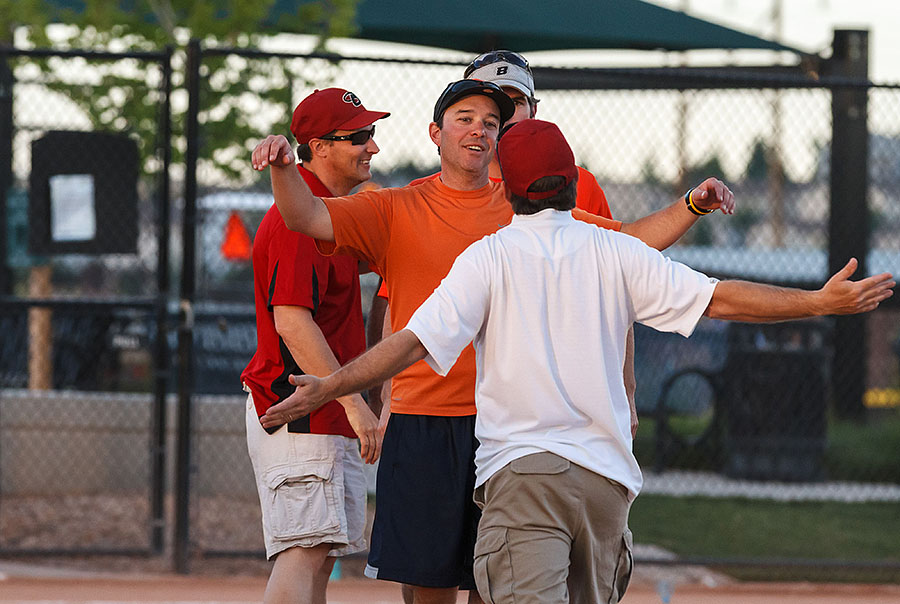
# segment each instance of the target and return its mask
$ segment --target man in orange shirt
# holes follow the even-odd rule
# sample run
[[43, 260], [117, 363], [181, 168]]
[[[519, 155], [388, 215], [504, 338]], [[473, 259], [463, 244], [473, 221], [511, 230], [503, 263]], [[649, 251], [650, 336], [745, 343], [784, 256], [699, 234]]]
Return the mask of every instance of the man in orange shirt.
[[[468, 65], [464, 73], [464, 78], [493, 82], [499, 86], [513, 101], [515, 109], [514, 114], [505, 125], [510, 126], [523, 120], [536, 117], [538, 100], [535, 96], [535, 90], [533, 76], [527, 61], [522, 55], [508, 50], [498, 50], [479, 55]], [[604, 192], [593, 175], [588, 171], [578, 166], [578, 177], [576, 207], [589, 213], [611, 219], [612, 215]], [[502, 177], [498, 160], [494, 155], [489, 168], [489, 178], [495, 182], [502, 182]], [[426, 180], [438, 177], [440, 173], [414, 180], [409, 184], [414, 185]]]
[[[515, 107], [513, 117], [507, 122], [508, 126], [536, 116], [538, 100], [536, 96], [533, 75], [526, 59], [518, 53], [506, 50], [497, 50], [479, 55], [465, 69], [464, 78], [494, 82], [511, 98]], [[577, 165], [578, 173], [576, 207], [589, 213], [611, 219], [612, 215], [606, 196], [593, 174]], [[386, 287], [382, 284], [372, 299], [367, 324], [367, 343], [370, 348], [381, 339], [382, 333], [390, 333], [389, 325], [385, 325], [388, 303]], [[636, 434], [638, 419], [634, 397], [635, 388], [634, 367], [634, 331], [629, 330], [626, 340], [626, 350], [625, 365], [623, 373], [631, 411], [631, 423], [632, 437]], [[497, 183], [502, 180], [498, 159], [494, 156], [489, 167], [489, 178]], [[371, 401], [373, 396], [381, 403], [382, 387], [375, 387], [369, 391]], [[409, 183], [415, 185], [425, 180], [438, 177], [440, 172]], [[385, 414], [389, 413], [389, 390], [385, 394]]]
[[[288, 227], [316, 238], [323, 253], [346, 253], [369, 262], [388, 283], [393, 330], [399, 331], [449, 270], [457, 255], [478, 239], [509, 223], [513, 214], [502, 184], [489, 181], [489, 167], [502, 124], [511, 118], [515, 110], [511, 99], [494, 83], [462, 79], [447, 86], [437, 102], [428, 133], [441, 152], [441, 176], [414, 186], [363, 192], [345, 197], [324, 199], [314, 196], [296, 173], [291, 146], [283, 136], [269, 136], [254, 149], [251, 162], [258, 171], [270, 166], [275, 201]], [[418, 602], [455, 602], [458, 588], [470, 589], [470, 601], [479, 602], [472, 573], [473, 551], [479, 514], [472, 498], [474, 486], [474, 419], [475, 359], [470, 345], [444, 379], [422, 362], [416, 363], [394, 378], [392, 396], [392, 414], [385, 433], [377, 484], [378, 502], [366, 575], [406, 584], [405, 594]], [[729, 212], [734, 208], [731, 192], [717, 179], [708, 179], [694, 189], [691, 199], [699, 205], [693, 209], [680, 199], [661, 211], [628, 225], [575, 210], [574, 217], [629, 233], [660, 249], [668, 246], [693, 224], [699, 215], [720, 207]], [[262, 419], [264, 426], [281, 424], [293, 410], [288, 405], [272, 407]]]

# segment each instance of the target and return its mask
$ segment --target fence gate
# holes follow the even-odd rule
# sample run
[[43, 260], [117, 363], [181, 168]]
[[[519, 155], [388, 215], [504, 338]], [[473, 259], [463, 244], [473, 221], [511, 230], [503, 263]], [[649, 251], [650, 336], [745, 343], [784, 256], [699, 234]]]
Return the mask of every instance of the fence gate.
[[159, 553], [164, 541], [163, 507], [166, 418], [165, 400], [168, 356], [166, 337], [169, 257], [170, 51], [127, 54], [0, 49], [0, 225], [9, 225], [0, 236], [0, 513], [0, 552], [20, 554], [79, 553]]

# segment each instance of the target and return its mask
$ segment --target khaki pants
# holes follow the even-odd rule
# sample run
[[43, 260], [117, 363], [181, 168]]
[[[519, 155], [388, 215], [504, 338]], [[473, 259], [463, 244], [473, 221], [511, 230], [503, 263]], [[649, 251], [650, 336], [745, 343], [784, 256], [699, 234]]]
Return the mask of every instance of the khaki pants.
[[475, 491], [475, 500], [483, 509], [475, 551], [475, 576], [480, 595], [487, 604], [526, 603], [616, 603], [622, 598], [632, 571], [631, 534], [627, 527], [629, 503], [626, 488], [547, 451], [518, 458], [496, 473]]

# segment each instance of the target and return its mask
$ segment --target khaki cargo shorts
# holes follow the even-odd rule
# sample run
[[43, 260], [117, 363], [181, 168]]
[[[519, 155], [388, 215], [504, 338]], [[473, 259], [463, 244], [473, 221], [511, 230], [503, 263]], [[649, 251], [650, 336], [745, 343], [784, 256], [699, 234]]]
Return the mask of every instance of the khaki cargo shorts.
[[313, 547], [324, 543], [333, 544], [329, 556], [346, 556], [366, 549], [365, 532], [367, 487], [357, 441], [343, 436], [289, 433], [286, 424], [273, 434], [268, 434], [259, 423], [252, 397], [248, 395], [246, 413], [247, 444], [256, 480], [261, 507], [263, 530], [267, 558], [272, 559], [280, 552], [293, 547]]
[[629, 508], [628, 493], [624, 486], [549, 452], [541, 452], [516, 459], [493, 475], [475, 490], [474, 501], [483, 507], [475, 549], [474, 572], [479, 593], [486, 604], [553, 604], [564, 602], [575, 604], [616, 604], [622, 597], [629, 582], [633, 565], [631, 534], [626, 525]]

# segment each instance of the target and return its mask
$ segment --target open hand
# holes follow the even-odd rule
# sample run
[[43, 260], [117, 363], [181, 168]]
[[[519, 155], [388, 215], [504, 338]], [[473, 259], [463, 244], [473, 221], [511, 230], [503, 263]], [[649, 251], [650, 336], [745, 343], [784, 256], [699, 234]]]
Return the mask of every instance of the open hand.
[[883, 273], [854, 282], [849, 280], [858, 267], [858, 261], [852, 257], [845, 266], [831, 277], [819, 292], [825, 306], [826, 314], [854, 314], [866, 312], [873, 310], [884, 300], [894, 295], [892, 289], [896, 284], [891, 273]]
[[311, 375], [292, 375], [288, 378], [292, 384], [296, 386], [295, 392], [277, 404], [271, 406], [260, 419], [262, 426], [266, 429], [288, 423], [310, 413], [332, 398], [323, 392], [322, 379]]
[[[295, 392], [279, 403], [270, 407], [260, 419], [263, 428], [276, 427], [308, 414], [334, 398], [334, 393], [325, 388], [325, 379], [310, 375], [291, 375], [288, 380], [296, 387]], [[357, 435], [360, 441], [361, 456], [366, 463], [373, 464], [380, 455], [383, 434], [378, 430], [378, 419], [365, 403], [359, 394], [337, 399], [344, 408], [351, 427]]]

